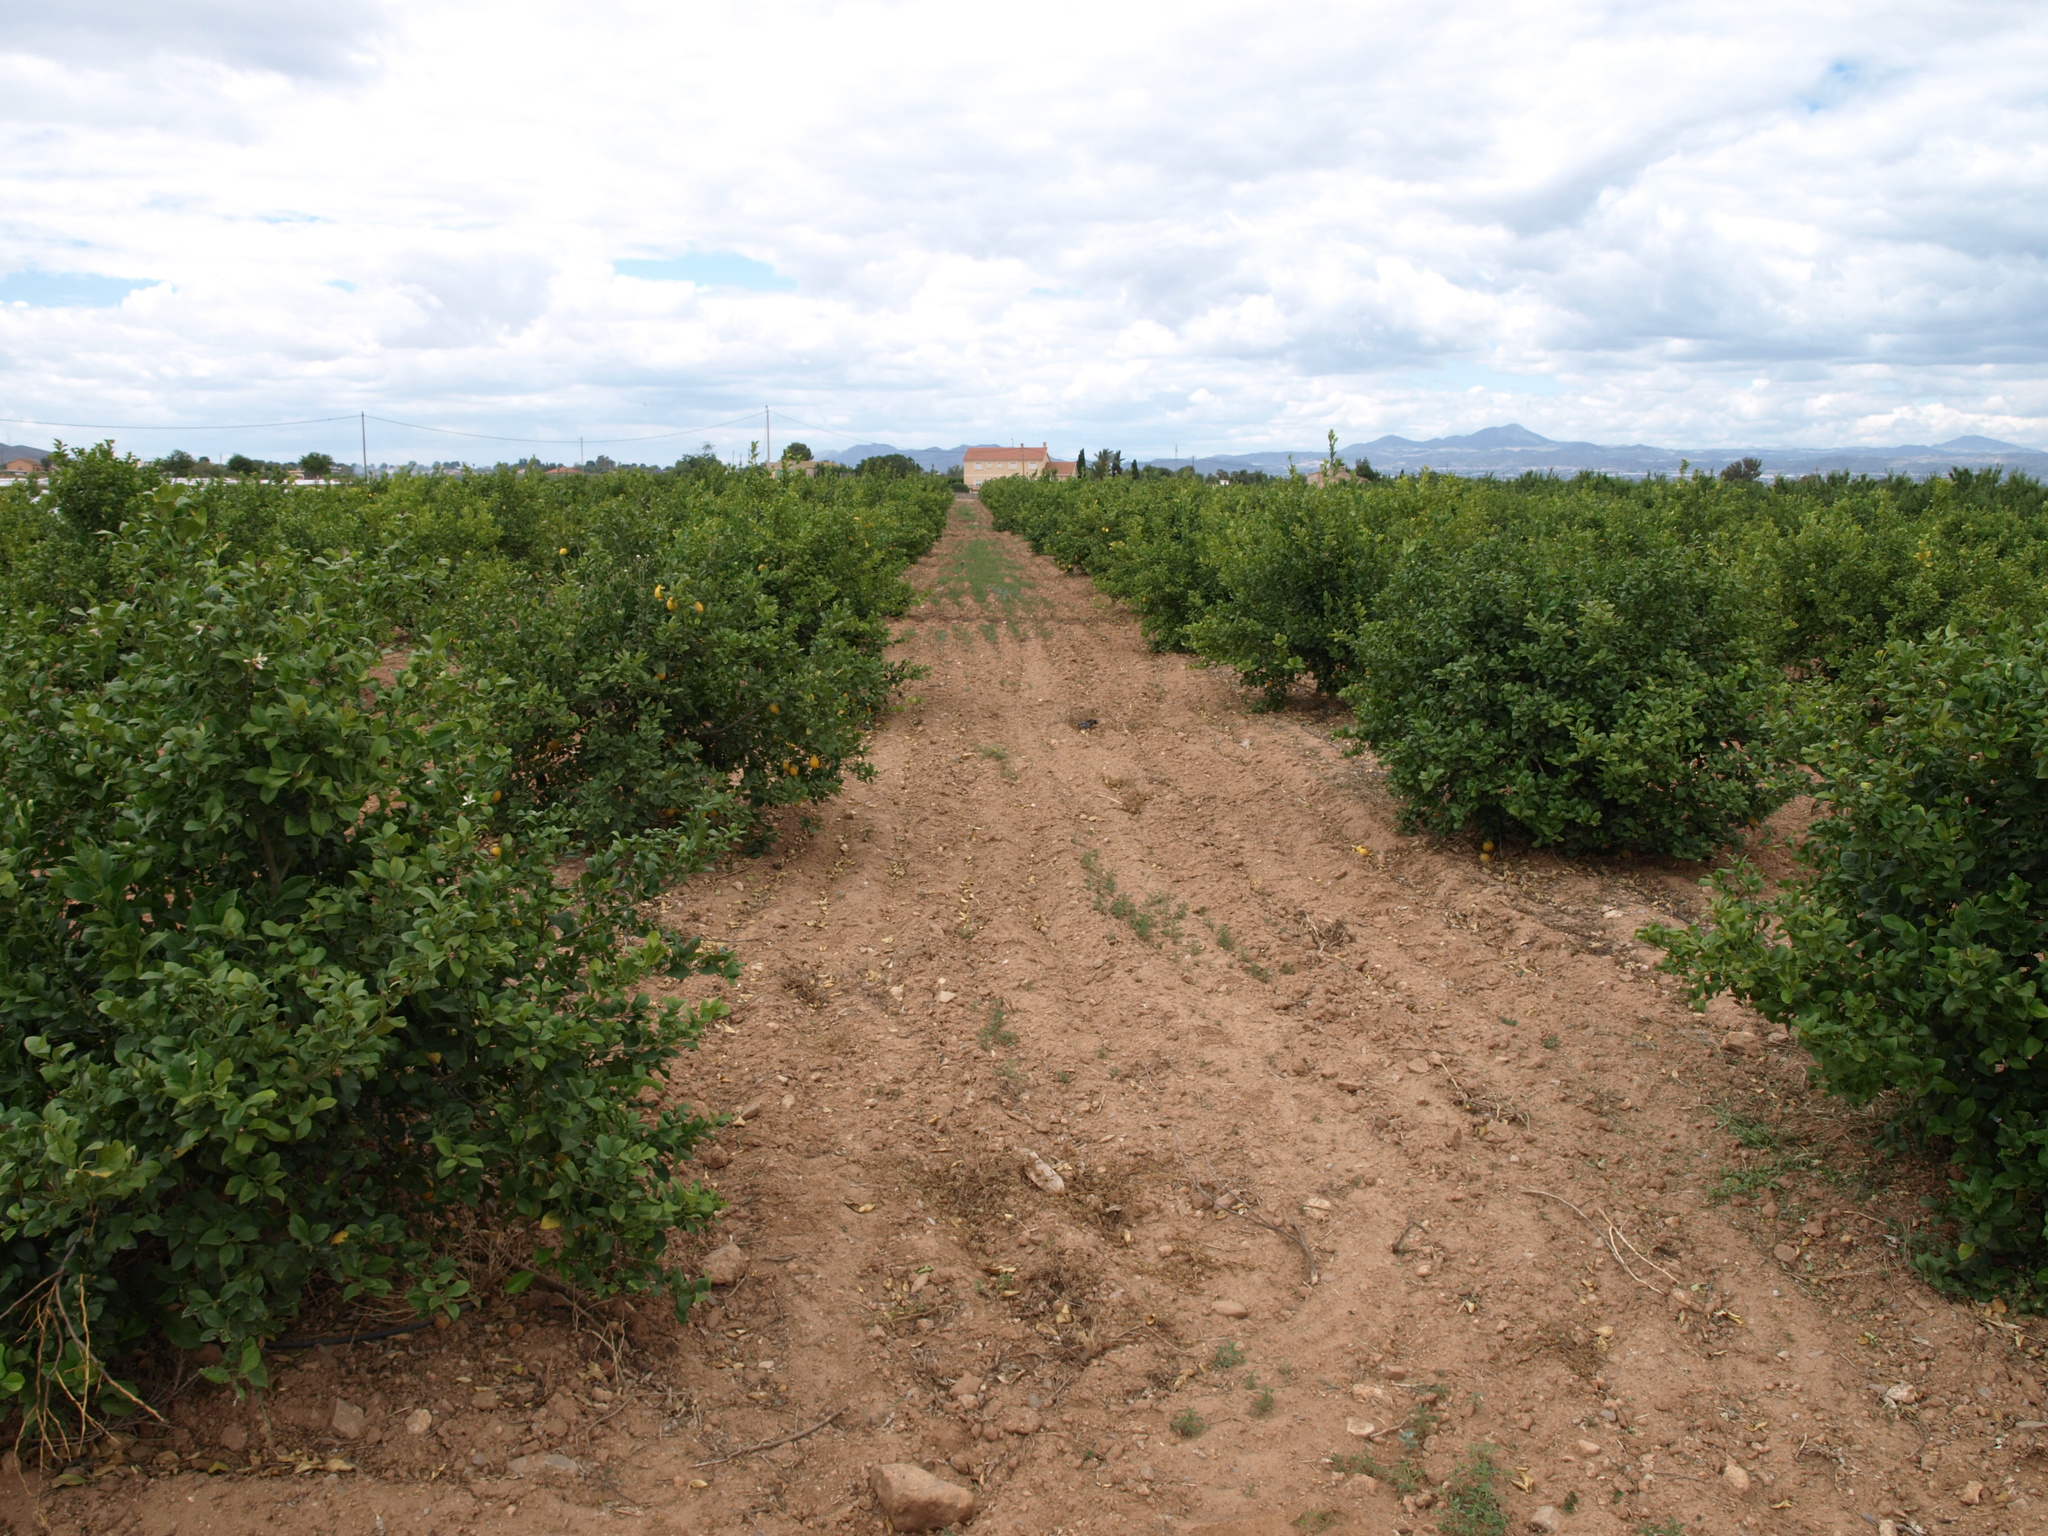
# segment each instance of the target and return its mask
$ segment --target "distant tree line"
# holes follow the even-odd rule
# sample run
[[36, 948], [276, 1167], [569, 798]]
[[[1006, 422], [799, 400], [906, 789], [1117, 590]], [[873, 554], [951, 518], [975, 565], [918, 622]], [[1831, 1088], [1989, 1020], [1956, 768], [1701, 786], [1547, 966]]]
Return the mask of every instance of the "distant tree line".
[[151, 466], [163, 477], [173, 479], [234, 479], [285, 480], [294, 468], [305, 478], [326, 479], [352, 476], [354, 472], [351, 467], [322, 452], [309, 452], [292, 462], [262, 460], [238, 453], [219, 464], [204, 455], [196, 457], [182, 450], [174, 450], [150, 462]]

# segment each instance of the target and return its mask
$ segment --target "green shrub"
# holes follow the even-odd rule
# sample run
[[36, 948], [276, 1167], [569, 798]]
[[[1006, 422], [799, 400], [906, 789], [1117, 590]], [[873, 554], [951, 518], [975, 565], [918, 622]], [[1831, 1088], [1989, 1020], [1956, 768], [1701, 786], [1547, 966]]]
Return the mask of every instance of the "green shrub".
[[1961, 470], [1940, 478], [1787, 482], [1759, 500], [1755, 529], [1741, 540], [1751, 581], [1772, 612], [1776, 656], [1791, 665], [1832, 673], [1858, 670], [1861, 660], [1892, 639], [1916, 639], [1940, 627], [1981, 628], [1993, 622], [2037, 622], [2048, 609], [2048, 507], [2041, 484], [2025, 477]]
[[722, 1008], [650, 1004], [641, 988], [658, 973], [732, 972], [729, 960], [650, 930], [634, 905], [721, 846], [696, 815], [661, 837], [599, 847], [569, 886], [557, 882], [560, 838], [502, 815], [506, 754], [492, 742], [493, 691], [428, 644], [394, 680], [379, 683], [353, 562], [286, 556], [226, 561], [193, 509], [164, 492], [130, 506], [103, 598], [68, 629], [31, 610], [11, 613], [0, 637], [0, 1326], [0, 1392], [48, 1429], [67, 1397], [80, 1413], [119, 1408], [107, 1363], [152, 1341], [225, 1347], [215, 1378], [265, 1379], [261, 1352], [316, 1284], [345, 1297], [403, 1295], [417, 1311], [452, 1307], [467, 1287], [446, 1241], [473, 1213], [531, 1237], [532, 1263], [598, 1293], [659, 1287], [687, 1302], [693, 1284], [661, 1264], [669, 1231], [703, 1221], [718, 1203], [682, 1166], [708, 1123], [665, 1099], [663, 1069]]
[[1307, 674], [1321, 693], [1336, 693], [1352, 681], [1354, 657], [1351, 635], [1368, 616], [1400, 553], [1399, 531], [1426, 498], [1447, 496], [1453, 483], [1434, 477], [1426, 490], [1416, 480], [1363, 488], [1315, 488], [1298, 479], [1255, 488], [1231, 488], [1207, 547], [1217, 593], [1187, 630], [1190, 647], [1207, 660], [1236, 670], [1245, 685], [1261, 689], [1269, 702], [1277, 702], [1300, 675]]
[[1438, 1526], [1445, 1536], [1506, 1536], [1508, 1521], [1495, 1488], [1502, 1475], [1487, 1445], [1473, 1445], [1464, 1461], [1449, 1479], [1444, 1495], [1446, 1514]]
[[1516, 836], [1571, 852], [1625, 847], [1704, 859], [1738, 828], [1782, 802], [1788, 782], [1756, 742], [1776, 678], [1756, 655], [1739, 595], [1700, 551], [1680, 545], [1648, 519], [1615, 518], [1598, 527], [1526, 525], [1513, 530], [1410, 548], [1356, 638], [1359, 681], [1343, 693], [1358, 715], [1354, 734], [1373, 748], [1402, 801], [1406, 828]]
[[2048, 1004], [2042, 997], [2043, 934], [2048, 931], [2048, 627], [1985, 639], [1947, 631], [1919, 643], [1893, 642], [1873, 660], [1867, 693], [1828, 696], [1814, 707], [1805, 759], [1820, 776], [1813, 790], [1823, 809], [1800, 852], [1808, 872], [1771, 895], [1747, 866], [1715, 876], [1708, 921], [1688, 930], [1644, 932], [1668, 951], [1666, 968], [1689, 980], [1696, 1000], [1725, 990], [1798, 1033], [1828, 1087], [1860, 1103], [1891, 1092], [1900, 1129], [1939, 1141], [1961, 1173], [1948, 1184], [1955, 1240], [1917, 1261], [1933, 1276], [1974, 1288], [2005, 1287], [2040, 1304], [2048, 1288]]

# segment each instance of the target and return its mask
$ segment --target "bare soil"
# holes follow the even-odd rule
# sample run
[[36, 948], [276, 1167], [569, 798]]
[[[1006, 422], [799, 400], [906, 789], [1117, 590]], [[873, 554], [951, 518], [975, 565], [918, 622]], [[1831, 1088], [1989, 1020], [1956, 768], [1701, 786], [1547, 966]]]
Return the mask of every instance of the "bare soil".
[[[901, 625], [900, 654], [930, 668], [873, 739], [875, 771], [759, 861], [736, 861], [673, 892], [667, 918], [734, 946], [747, 967], [730, 1018], [676, 1074], [680, 1098], [746, 1117], [723, 1131], [709, 1172], [730, 1203], [716, 1231], [677, 1240], [680, 1264], [737, 1243], [746, 1272], [680, 1325], [650, 1304], [589, 1310], [554, 1292], [489, 1302], [449, 1330], [301, 1353], [261, 1400], [193, 1389], [63, 1487], [10, 1461], [0, 1511], [19, 1533], [674, 1533], [882, 1529], [866, 1481], [876, 1463], [914, 1461], [980, 1491], [976, 1533], [1431, 1531], [1447, 1518], [1445, 1482], [1486, 1446], [1509, 1530], [1550, 1505], [1565, 1532], [2024, 1532], [2048, 1529], [2038, 1324], [1937, 1298], [1907, 1264], [1936, 1170], [1882, 1153], [1876, 1116], [1811, 1094], [1797, 1048], [1725, 1002], [1693, 1014], [1633, 934], [1692, 912], [1702, 869], [1643, 861], [1575, 862], [1401, 837], [1370, 760], [1347, 756], [1317, 702], [1259, 714], [1227, 676], [1145, 648], [1129, 615], [1004, 535], [968, 500], [915, 578], [927, 599]], [[1034, 1157], [1058, 1172], [1062, 1193], [1026, 1181]], [[337, 1433], [336, 1402], [363, 1410], [356, 1434]]]

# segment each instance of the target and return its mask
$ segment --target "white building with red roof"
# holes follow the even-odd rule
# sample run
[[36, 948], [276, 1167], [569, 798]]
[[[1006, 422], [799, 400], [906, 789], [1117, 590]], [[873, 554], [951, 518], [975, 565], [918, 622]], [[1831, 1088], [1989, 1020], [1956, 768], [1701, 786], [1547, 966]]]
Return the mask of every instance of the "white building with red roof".
[[1077, 462], [1051, 460], [1045, 444], [1035, 447], [1011, 446], [978, 446], [965, 449], [962, 466], [963, 476], [969, 489], [975, 490], [988, 480], [1016, 475], [1039, 476], [1049, 469], [1056, 478], [1073, 478], [1077, 471]]

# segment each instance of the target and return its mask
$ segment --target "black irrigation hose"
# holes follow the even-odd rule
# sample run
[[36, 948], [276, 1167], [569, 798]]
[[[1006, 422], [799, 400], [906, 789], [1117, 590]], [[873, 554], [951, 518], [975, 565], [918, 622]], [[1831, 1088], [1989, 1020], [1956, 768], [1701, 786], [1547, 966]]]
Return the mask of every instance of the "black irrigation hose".
[[412, 1333], [433, 1326], [438, 1319], [434, 1317], [427, 1317], [379, 1330], [339, 1336], [273, 1341], [267, 1348], [279, 1350], [293, 1350], [376, 1341]]

